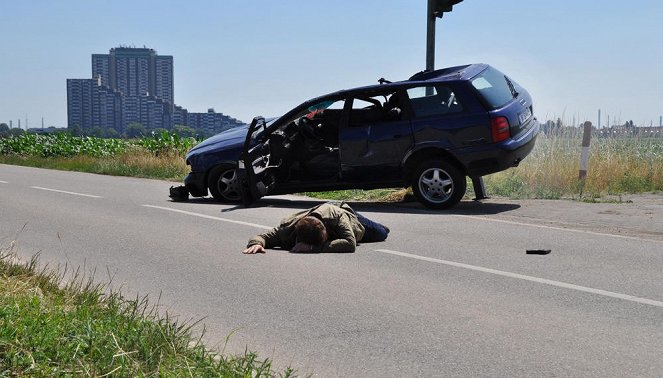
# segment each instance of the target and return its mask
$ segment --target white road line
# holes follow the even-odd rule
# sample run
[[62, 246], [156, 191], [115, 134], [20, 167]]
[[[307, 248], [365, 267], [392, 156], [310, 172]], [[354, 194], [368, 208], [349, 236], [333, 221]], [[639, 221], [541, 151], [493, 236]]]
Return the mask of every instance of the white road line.
[[268, 230], [272, 229], [273, 227], [266, 226], [247, 222], [239, 221], [223, 218], [192, 212], [176, 209], [165, 207], [144, 204], [141, 206], [152, 208], [164, 210], [179, 213], [198, 217], [208, 219], [238, 224]]
[[[581, 286], [557, 281], [514, 273], [488, 268], [461, 263], [422, 256], [397, 251], [382, 249], [377, 249], [376, 252], [388, 254], [430, 262], [487, 273], [549, 285], [603, 296], [610, 297], [663, 308], [663, 302], [634, 296]], [[202, 218], [244, 225], [268, 230], [273, 227], [252, 223], [233, 220], [192, 212], [165, 207], [150, 205], [145, 204], [141, 206], [174, 212]], [[564, 231], [577, 231], [561, 228], [555, 228]], [[504, 221], [508, 223], [518, 223], [516, 222]], [[475, 217], [482, 220], [485, 218]], [[551, 227], [540, 226], [546, 228], [553, 228]]]
[[552, 280], [535, 277], [493, 269], [450, 261], [421, 256], [397, 251], [382, 249], [376, 249], [377, 252], [399, 256], [419, 260], [482, 272], [512, 278], [524, 280], [588, 293], [614, 298], [659, 307], [663, 307], [663, 302], [634, 296], [581, 286]]
[[579, 233], [617, 238], [650, 242], [663, 243], [663, 241], [632, 236], [618, 235], [608, 233], [604, 233], [560, 227], [534, 224], [498, 219], [494, 219], [477, 216], [455, 214], [451, 216], [477, 220], [486, 221], [509, 224], [526, 226], [538, 228], [555, 230]]
[[86, 194], [74, 192], [59, 190], [41, 187], [33, 186], [31, 188], [35, 189], [48, 191], [62, 193], [86, 197], [95, 198], [103, 198], [100, 196], [93, 195], [89, 194]]
[[8, 184], [8, 182], [0, 180], [0, 183]]

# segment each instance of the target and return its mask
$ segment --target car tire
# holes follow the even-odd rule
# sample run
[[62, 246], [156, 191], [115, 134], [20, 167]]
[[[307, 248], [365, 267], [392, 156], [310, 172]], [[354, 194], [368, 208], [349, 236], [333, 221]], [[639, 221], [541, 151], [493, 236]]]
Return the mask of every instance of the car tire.
[[210, 193], [214, 199], [220, 202], [239, 202], [241, 199], [241, 190], [238, 177], [238, 173], [236, 165], [227, 164], [223, 164], [217, 166], [210, 171], [207, 182]]
[[451, 208], [459, 202], [465, 194], [466, 188], [466, 179], [464, 174], [455, 165], [443, 160], [434, 159], [436, 160], [428, 160], [419, 165], [412, 177], [412, 189], [417, 199], [425, 206], [432, 209], [438, 210]]

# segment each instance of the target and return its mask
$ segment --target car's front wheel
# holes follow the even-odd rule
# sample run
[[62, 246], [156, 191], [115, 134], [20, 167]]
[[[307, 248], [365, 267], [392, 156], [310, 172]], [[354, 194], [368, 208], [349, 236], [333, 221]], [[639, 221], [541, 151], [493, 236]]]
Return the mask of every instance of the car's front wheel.
[[425, 161], [415, 170], [412, 181], [412, 188], [415, 195], [420, 202], [425, 206], [432, 209], [447, 209], [457, 204], [462, 198], [466, 190], [466, 182], [465, 175], [454, 165], [443, 160], [434, 159]]
[[222, 164], [212, 169], [208, 177], [208, 187], [211, 194], [215, 200], [222, 202], [239, 202], [241, 199], [241, 190], [236, 166], [229, 164]]

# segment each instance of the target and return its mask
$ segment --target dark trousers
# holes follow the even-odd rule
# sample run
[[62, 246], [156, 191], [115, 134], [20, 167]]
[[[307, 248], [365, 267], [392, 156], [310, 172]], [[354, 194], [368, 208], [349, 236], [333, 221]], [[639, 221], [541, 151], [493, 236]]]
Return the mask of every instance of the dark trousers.
[[390, 230], [385, 226], [377, 222], [371, 220], [356, 212], [355, 213], [359, 221], [365, 228], [365, 233], [363, 237], [359, 242], [366, 243], [375, 242], [379, 242], [384, 241], [387, 237]]
[[[380, 242], [386, 240], [387, 237], [390, 231], [389, 228], [377, 222], [373, 221], [369, 219], [357, 212], [351, 209], [365, 229], [365, 233], [361, 240], [358, 240], [358, 242], [368, 243], [373, 242]], [[345, 201], [328, 201], [327, 203], [340, 207]]]

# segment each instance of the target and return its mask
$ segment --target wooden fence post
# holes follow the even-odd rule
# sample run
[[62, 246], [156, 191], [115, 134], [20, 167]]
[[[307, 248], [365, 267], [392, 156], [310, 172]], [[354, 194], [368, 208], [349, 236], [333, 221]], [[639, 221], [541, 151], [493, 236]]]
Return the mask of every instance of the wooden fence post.
[[584, 129], [583, 133], [582, 146], [580, 161], [579, 180], [584, 180], [587, 174], [589, 154], [591, 134], [592, 130], [592, 124], [589, 120], [584, 123]]

